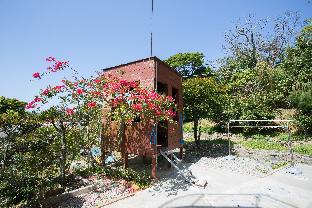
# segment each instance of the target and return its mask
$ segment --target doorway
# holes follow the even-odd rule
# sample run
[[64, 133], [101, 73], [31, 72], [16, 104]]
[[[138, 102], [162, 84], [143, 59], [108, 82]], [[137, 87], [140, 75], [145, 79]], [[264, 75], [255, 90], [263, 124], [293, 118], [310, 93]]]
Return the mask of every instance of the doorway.
[[157, 144], [162, 146], [163, 147], [168, 147], [168, 121], [160, 121], [159, 123], [158, 121], [157, 130]]

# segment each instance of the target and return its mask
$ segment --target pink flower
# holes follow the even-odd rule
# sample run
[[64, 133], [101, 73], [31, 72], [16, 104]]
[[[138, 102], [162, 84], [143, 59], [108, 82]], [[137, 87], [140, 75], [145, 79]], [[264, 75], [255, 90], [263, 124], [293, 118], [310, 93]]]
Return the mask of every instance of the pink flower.
[[62, 92], [62, 88], [64, 88], [64, 85], [59, 85], [61, 86], [56, 86], [52, 89], [55, 90], [57, 92]]
[[156, 116], [160, 116], [162, 114], [159, 108], [155, 108], [155, 112]]
[[41, 93], [46, 96], [50, 93], [50, 89], [46, 88], [48, 89], [46, 89]]
[[98, 91], [91, 91], [92, 96], [95, 97], [100, 97], [101, 95], [102, 94]]
[[120, 80], [120, 84], [123, 85], [123, 86], [128, 84], [129, 83], [125, 80]]
[[34, 79], [35, 78], [41, 79], [41, 77], [39, 73], [40, 72], [36, 72], [32, 75]]
[[151, 110], [155, 109], [155, 105], [153, 103], [149, 102], [147, 104], [149, 109]]
[[70, 109], [72, 108], [67, 108], [66, 110], [66, 114], [69, 115], [73, 115], [74, 113], [74, 108]]
[[51, 57], [47, 57], [49, 58], [46, 58], [47, 63], [48, 62], [55, 61], [55, 58]]
[[167, 99], [171, 102], [175, 101], [174, 100], [173, 97], [169, 96], [167, 96]]
[[25, 108], [28, 109], [35, 108], [36, 104], [35, 106], [35, 101], [31, 101], [31, 102], [27, 104]]
[[34, 102], [38, 102], [42, 101], [42, 99], [38, 97], [35, 97]]
[[87, 105], [89, 109], [96, 107], [96, 103], [92, 101], [90, 102], [88, 102]]
[[176, 116], [176, 112], [175, 112], [171, 109], [167, 110], [166, 112], [169, 117], [172, 117]]
[[79, 96], [80, 95], [84, 93], [83, 89], [79, 88], [79, 90], [78, 88], [76, 92]]
[[143, 109], [141, 104], [132, 104], [131, 108], [132, 106], [132, 110], [133, 109], [137, 111], [141, 112]]

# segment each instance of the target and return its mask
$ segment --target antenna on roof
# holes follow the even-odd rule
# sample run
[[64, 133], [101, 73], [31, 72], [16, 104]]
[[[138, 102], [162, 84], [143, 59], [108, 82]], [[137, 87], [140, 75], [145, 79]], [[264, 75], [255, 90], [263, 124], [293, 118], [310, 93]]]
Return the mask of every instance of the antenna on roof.
[[153, 0], [151, 0], [151, 26], [150, 41], [150, 55], [152, 58], [153, 54], [153, 36], [152, 29], [152, 25], [153, 11], [154, 10], [153, 6], [154, 8], [153, 4]]

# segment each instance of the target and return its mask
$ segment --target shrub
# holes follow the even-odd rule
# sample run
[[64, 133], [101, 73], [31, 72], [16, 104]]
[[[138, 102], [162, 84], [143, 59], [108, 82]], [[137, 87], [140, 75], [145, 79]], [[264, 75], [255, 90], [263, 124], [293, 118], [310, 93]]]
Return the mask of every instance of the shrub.
[[261, 134], [255, 134], [254, 136], [253, 134], [251, 138], [257, 140], [264, 140], [265, 138], [265, 136]]
[[101, 172], [108, 177], [119, 179], [123, 179], [127, 181], [131, 181], [135, 183], [141, 189], [149, 187], [151, 183], [151, 179], [150, 175], [145, 172], [138, 172], [130, 168], [124, 169], [120, 167], [112, 167], [106, 166], [108, 167], [104, 167], [100, 172]]
[[282, 167], [287, 165], [288, 163], [284, 161], [277, 163], [272, 165], [272, 169], [274, 170]]
[[293, 148], [293, 151], [299, 153], [299, 154], [303, 154], [307, 155], [312, 156], [312, 144], [307, 144], [303, 145], [300, 145]]

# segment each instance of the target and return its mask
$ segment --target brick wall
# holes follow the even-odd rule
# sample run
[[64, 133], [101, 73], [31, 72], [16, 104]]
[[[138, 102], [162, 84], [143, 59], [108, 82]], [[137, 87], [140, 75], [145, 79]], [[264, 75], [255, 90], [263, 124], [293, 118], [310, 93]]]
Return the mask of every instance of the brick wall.
[[[119, 77], [120, 79], [124, 79], [130, 81], [140, 81], [140, 85], [149, 89], [153, 90], [155, 85], [155, 70], [157, 66], [157, 81], [168, 85], [168, 95], [172, 96], [172, 88], [178, 89], [178, 114], [182, 113], [183, 106], [181, 77], [176, 72], [172, 70], [165, 64], [155, 57], [150, 59], [146, 59], [110, 68], [105, 71]], [[127, 127], [126, 134], [126, 149], [127, 153], [131, 153], [139, 155], [144, 155], [151, 156], [153, 152], [150, 143], [150, 137], [152, 129], [152, 124], [149, 122], [140, 121], [142, 122], [135, 123], [131, 126]], [[105, 121], [105, 112], [103, 115], [103, 124], [107, 126], [109, 130], [105, 134], [106, 140], [104, 146], [107, 152], [118, 149], [117, 145], [117, 127], [115, 122]], [[173, 149], [180, 146], [179, 141], [182, 137], [182, 131], [179, 123], [169, 123], [168, 128], [168, 148]], [[124, 74], [117, 73], [121, 70]]]

